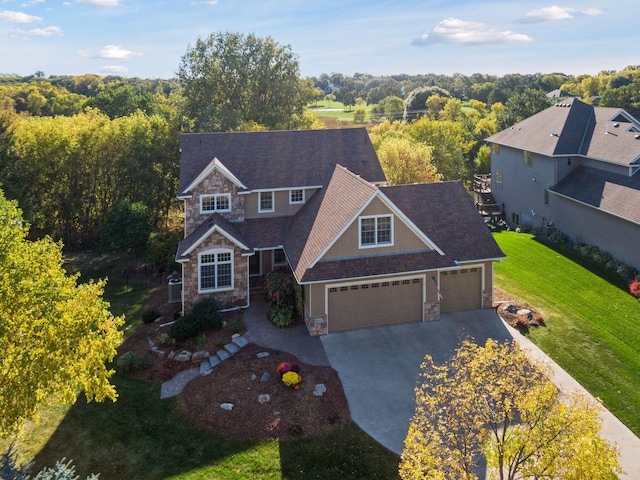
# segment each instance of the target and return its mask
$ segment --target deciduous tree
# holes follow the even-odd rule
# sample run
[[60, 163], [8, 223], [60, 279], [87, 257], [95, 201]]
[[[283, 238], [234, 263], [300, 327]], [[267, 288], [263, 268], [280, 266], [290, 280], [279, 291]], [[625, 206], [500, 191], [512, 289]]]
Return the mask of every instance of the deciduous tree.
[[228, 131], [236, 129], [243, 122], [254, 121], [271, 129], [285, 124], [293, 113], [301, 113], [306, 101], [299, 93], [299, 63], [289, 46], [280, 46], [271, 37], [264, 38], [236, 33], [215, 33], [204, 39], [198, 39], [195, 46], [189, 48], [181, 60], [176, 76], [183, 89], [185, 114], [194, 120], [196, 131]]
[[463, 342], [450, 361], [438, 366], [428, 355], [423, 366], [423, 384], [416, 388], [416, 411], [410, 425], [400, 463], [400, 474], [403, 479], [477, 479], [481, 457], [485, 458], [492, 478], [513, 480], [521, 478], [577, 480], [586, 478], [615, 479], [621, 473], [615, 448], [599, 435], [601, 427], [597, 406], [590, 404], [581, 396], [570, 395], [568, 401], [562, 400], [544, 368], [534, 362], [514, 343], [498, 343], [489, 339], [483, 348], [468, 340]]
[[377, 150], [377, 154], [384, 171], [387, 179], [391, 185], [414, 183], [436, 182], [442, 180], [442, 175], [437, 173], [437, 169], [431, 161], [432, 148], [423, 144], [418, 143], [407, 138], [396, 136], [387, 136], [382, 141]]
[[105, 281], [78, 284], [78, 275], [69, 276], [62, 267], [61, 245], [46, 238], [32, 242], [27, 240], [27, 228], [15, 203], [6, 200], [0, 191], [0, 352], [0, 437], [20, 428], [26, 419], [37, 419], [38, 405], [56, 402], [73, 403], [82, 389], [88, 400], [116, 400], [117, 394], [109, 379], [113, 372], [104, 364], [112, 360], [122, 339], [120, 328], [124, 319], [112, 315], [102, 297]]

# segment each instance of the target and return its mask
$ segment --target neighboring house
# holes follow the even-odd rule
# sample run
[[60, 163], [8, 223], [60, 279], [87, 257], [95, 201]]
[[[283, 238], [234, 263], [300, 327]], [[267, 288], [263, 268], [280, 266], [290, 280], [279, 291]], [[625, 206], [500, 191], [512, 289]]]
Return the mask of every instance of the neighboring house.
[[248, 307], [251, 290], [267, 272], [277, 269], [290, 269], [303, 290], [305, 322], [312, 335], [386, 324], [439, 319], [441, 312], [492, 307], [493, 262], [504, 257], [460, 182], [389, 186], [365, 129], [189, 134], [180, 136], [181, 166], [179, 198], [184, 201], [185, 231], [175, 259], [182, 264], [182, 291], [183, 311], [189, 311], [200, 299], [213, 295], [222, 307]]
[[556, 89], [552, 91], [547, 93], [546, 92], [546, 97], [553, 103], [555, 103], [562, 99], [567, 98], [574, 97], [574, 95], [570, 94], [570, 93], [560, 89]]
[[640, 269], [640, 131], [640, 122], [621, 108], [594, 107], [574, 98], [564, 100], [525, 120], [486, 139], [492, 144], [491, 167], [492, 192], [496, 202], [503, 203], [506, 220], [513, 225], [525, 225], [557, 229], [573, 240], [597, 246], [630, 265]]

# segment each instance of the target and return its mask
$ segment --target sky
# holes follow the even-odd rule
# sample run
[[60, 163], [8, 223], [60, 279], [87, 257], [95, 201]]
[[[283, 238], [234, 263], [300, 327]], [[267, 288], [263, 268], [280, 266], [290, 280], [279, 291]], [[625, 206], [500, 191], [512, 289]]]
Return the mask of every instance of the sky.
[[559, 72], [572, 75], [594, 75], [603, 70], [622, 70], [625, 66], [640, 64], [638, 19], [640, 15], [640, 1], [636, 0], [519, 0], [388, 0], [323, 0], [195, 0], [191, 1], [139, 0], [0, 0], [0, 73], [27, 76], [41, 70], [46, 76], [90, 74], [169, 79], [174, 77], [182, 57], [197, 40], [218, 32], [237, 32], [271, 38], [282, 46], [289, 46], [298, 57], [301, 77], [335, 73], [351, 76], [355, 73], [367, 73], [372, 75], [480, 73], [497, 75]]

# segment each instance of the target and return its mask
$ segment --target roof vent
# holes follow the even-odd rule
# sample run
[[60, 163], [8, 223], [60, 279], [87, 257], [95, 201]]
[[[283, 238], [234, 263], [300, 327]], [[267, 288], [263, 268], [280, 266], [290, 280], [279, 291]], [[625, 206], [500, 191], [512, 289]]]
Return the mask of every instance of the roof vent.
[[620, 127], [619, 126], [619, 122], [618, 124], [617, 122], [612, 125], [616, 128]]
[[639, 139], [640, 138], [640, 134], [638, 134], [634, 135], [635, 140], [636, 139]]

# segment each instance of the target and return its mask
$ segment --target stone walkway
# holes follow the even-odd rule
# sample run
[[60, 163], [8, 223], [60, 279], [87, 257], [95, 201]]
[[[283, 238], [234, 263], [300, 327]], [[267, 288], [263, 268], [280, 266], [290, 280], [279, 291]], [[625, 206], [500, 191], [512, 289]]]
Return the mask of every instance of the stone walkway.
[[231, 342], [225, 345], [223, 348], [200, 363], [199, 367], [190, 368], [179, 373], [169, 380], [162, 383], [160, 395], [161, 399], [173, 397], [179, 395], [187, 384], [192, 380], [201, 375], [207, 375], [211, 373], [213, 368], [236, 353], [250, 342], [243, 336], [234, 336]]

